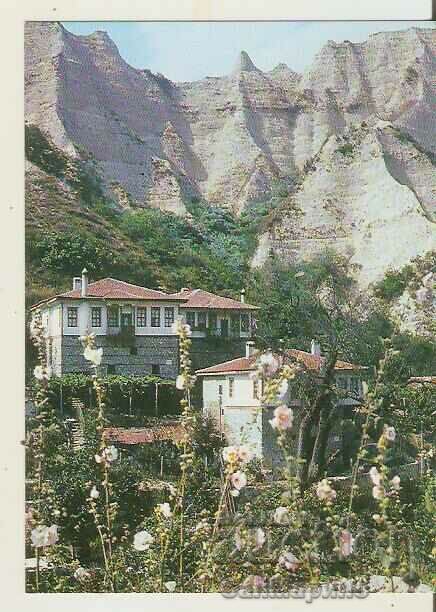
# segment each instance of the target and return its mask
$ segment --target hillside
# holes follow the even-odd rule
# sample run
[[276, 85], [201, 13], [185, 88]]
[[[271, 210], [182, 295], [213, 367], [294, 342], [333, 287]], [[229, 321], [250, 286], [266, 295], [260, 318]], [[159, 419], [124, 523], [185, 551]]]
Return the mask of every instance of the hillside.
[[[77, 164], [87, 161], [101, 188], [101, 196], [113, 211], [110, 221], [100, 211], [94, 221], [112, 236], [107, 243], [139, 254], [142, 247], [120, 234], [122, 211], [155, 208], [182, 216], [189, 227], [195, 224], [195, 206], [229, 210], [234, 235], [242, 237], [238, 219], [246, 217], [263, 220], [256, 225], [259, 242], [251, 265], [260, 266], [271, 251], [288, 262], [306, 256], [332, 245], [360, 266], [359, 280], [363, 286], [380, 279], [388, 268], [399, 268], [415, 257], [436, 248], [436, 199], [434, 95], [436, 31], [414, 28], [401, 32], [384, 32], [371, 36], [365, 43], [328, 43], [320, 51], [309, 70], [300, 75], [284, 64], [263, 73], [243, 51], [231, 74], [188, 83], [174, 83], [159, 74], [129, 67], [104, 31], [88, 36], [75, 36], [56, 23], [31, 23], [26, 25], [26, 120], [29, 126], [37, 126], [55, 149]], [[30, 203], [29, 219], [37, 217], [41, 227], [64, 217], [63, 210], [85, 224], [75, 196], [55, 181], [59, 210], [42, 193], [53, 179], [48, 172], [42, 187], [39, 172], [29, 165], [27, 181], [32, 198], [46, 200], [46, 205]], [[243, 267], [254, 248], [243, 243]], [[158, 270], [153, 277], [156, 282], [166, 275]], [[142, 268], [153, 269], [143, 260]], [[227, 255], [225, 242], [220, 250]]]

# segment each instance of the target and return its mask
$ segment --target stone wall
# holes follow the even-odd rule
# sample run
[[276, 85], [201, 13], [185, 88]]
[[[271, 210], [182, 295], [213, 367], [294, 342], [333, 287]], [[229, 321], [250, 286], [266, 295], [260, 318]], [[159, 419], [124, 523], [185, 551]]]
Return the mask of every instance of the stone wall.
[[192, 338], [191, 358], [193, 370], [201, 369], [239, 357], [245, 356], [245, 351], [246, 339], [229, 340], [200, 338]]
[[[103, 348], [102, 373], [128, 375], [143, 375], [152, 374], [152, 366], [156, 364], [160, 367], [160, 376], [173, 379], [177, 376], [179, 363], [178, 352], [178, 338], [173, 336], [136, 336], [132, 348], [127, 346], [113, 346], [105, 336], [96, 336], [96, 345]], [[84, 359], [82, 347], [77, 336], [63, 336], [62, 341], [62, 374], [74, 372], [90, 372], [89, 362]]]

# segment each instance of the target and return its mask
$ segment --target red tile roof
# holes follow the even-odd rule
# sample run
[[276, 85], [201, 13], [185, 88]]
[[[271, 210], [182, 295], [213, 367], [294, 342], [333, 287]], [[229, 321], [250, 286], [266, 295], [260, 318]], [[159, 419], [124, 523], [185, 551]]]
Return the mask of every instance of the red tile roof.
[[147, 444], [159, 441], [169, 441], [176, 442], [181, 441], [184, 435], [184, 429], [181, 423], [177, 421], [173, 421], [146, 428], [105, 428], [104, 433], [105, 439], [110, 442], [126, 445]]
[[[150, 300], [163, 299], [183, 301], [184, 298], [173, 296], [160, 291], [146, 288], [123, 281], [110, 278], [105, 278], [89, 284], [87, 296], [92, 297], [106, 298], [143, 299]], [[76, 298], [81, 298], [81, 290], [73, 290], [61, 294], [57, 297]]]
[[222, 310], [230, 309], [247, 310], [256, 310], [258, 307], [227, 297], [222, 297], [201, 289], [187, 289], [171, 295], [180, 298], [182, 297], [188, 301], [183, 306], [186, 308], [198, 308]]
[[[256, 369], [256, 364], [259, 354], [258, 352], [250, 357], [242, 357], [225, 362], [203, 369], [197, 370], [196, 374], [205, 374], [237, 372], [252, 371]], [[307, 352], [295, 349], [285, 350], [284, 359], [285, 364], [296, 361], [300, 362], [309, 370], [319, 371], [321, 366], [326, 361], [324, 357], [317, 356]], [[336, 361], [335, 370], [354, 370], [365, 369], [361, 366], [340, 360]]]

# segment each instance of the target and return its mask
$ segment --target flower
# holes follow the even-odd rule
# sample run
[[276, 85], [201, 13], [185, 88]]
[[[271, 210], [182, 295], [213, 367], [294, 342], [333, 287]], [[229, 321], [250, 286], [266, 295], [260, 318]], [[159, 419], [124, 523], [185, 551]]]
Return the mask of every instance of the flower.
[[387, 440], [391, 442], [394, 442], [396, 437], [396, 433], [394, 427], [390, 426], [385, 426], [384, 431], [384, 436], [386, 439]]
[[287, 524], [289, 521], [289, 512], [287, 508], [282, 506], [280, 506], [275, 510], [274, 515], [274, 522], [278, 524]]
[[167, 581], [169, 582], [165, 582], [164, 585], [169, 592], [174, 592], [176, 588], [177, 584], [175, 581]]
[[118, 458], [118, 451], [116, 447], [112, 445], [112, 446], [105, 448], [102, 453], [105, 460], [111, 463], [117, 460]]
[[178, 335], [182, 335], [191, 336], [191, 329], [189, 325], [184, 323], [179, 319], [173, 323], [171, 328], [173, 333]]
[[34, 375], [36, 379], [40, 380], [49, 379], [52, 375], [52, 369], [50, 366], [44, 367], [40, 365], [39, 365], [34, 368]]
[[400, 484], [401, 480], [399, 475], [395, 475], [392, 479], [391, 482], [392, 486], [395, 490], [399, 490], [400, 488]]
[[243, 581], [242, 586], [246, 588], [252, 588], [257, 590], [262, 589], [266, 586], [266, 582], [264, 577], [257, 575], [250, 575]]
[[285, 378], [281, 383], [278, 389], [277, 394], [278, 399], [282, 401], [284, 400], [286, 395], [288, 391], [288, 382]]
[[100, 463], [104, 460], [103, 459], [100, 455], [96, 454], [95, 455], [95, 459], [96, 463]]
[[98, 498], [100, 494], [98, 490], [94, 484], [90, 492], [90, 496], [92, 499], [96, 499]]
[[186, 378], [183, 374], [179, 374], [176, 379], [176, 388], [179, 390], [184, 390], [186, 385]]
[[382, 477], [375, 466], [374, 466], [369, 470], [369, 474], [372, 481], [374, 485], [379, 486], [381, 482]]
[[245, 473], [240, 471], [236, 471], [231, 475], [230, 480], [233, 487], [238, 491], [245, 487], [247, 483], [247, 479]]
[[266, 541], [266, 537], [264, 531], [260, 528], [255, 529], [254, 538], [255, 547], [257, 548], [261, 548], [265, 542]]
[[270, 377], [276, 373], [279, 368], [279, 363], [275, 356], [274, 356], [270, 350], [261, 355], [259, 359], [259, 365], [262, 372], [265, 376]]
[[99, 366], [101, 363], [102, 359], [103, 349], [101, 348], [96, 349], [89, 346], [86, 346], [86, 347], [83, 354], [84, 354], [85, 359], [91, 362], [95, 366]]
[[165, 502], [165, 503], [158, 504], [158, 506], [157, 507], [159, 512], [166, 518], [171, 518], [172, 514], [172, 512], [169, 503]]
[[295, 572], [299, 568], [300, 562], [296, 556], [291, 552], [284, 552], [279, 558], [279, 564], [286, 568], [289, 572]]
[[222, 451], [222, 455], [225, 462], [230, 463], [236, 463], [238, 460], [239, 456], [238, 452], [238, 448], [234, 446], [227, 446], [229, 447], [225, 447]]
[[372, 490], [372, 494], [374, 498], [375, 499], [379, 500], [383, 498], [385, 492], [383, 487], [379, 485], [375, 485]]
[[133, 547], [138, 551], [143, 551], [147, 550], [154, 541], [153, 536], [148, 532], [144, 530], [139, 532], [135, 534], [134, 539]]
[[252, 458], [252, 453], [248, 447], [244, 445], [240, 446], [237, 450], [239, 460], [243, 463], [245, 463], [249, 462]]
[[342, 530], [339, 535], [339, 543], [340, 553], [342, 557], [347, 557], [351, 555], [353, 551], [354, 545], [354, 539], [350, 531], [346, 530]]
[[423, 286], [430, 289], [432, 288], [434, 283], [433, 276], [434, 276], [433, 272], [429, 272], [422, 278], [422, 282], [421, 280]]
[[331, 487], [327, 479], [323, 479], [322, 481], [317, 484], [316, 493], [319, 499], [325, 501], [330, 502], [334, 501], [337, 495], [336, 491]]
[[382, 522], [382, 518], [380, 514], [375, 514], [373, 515], [372, 516], [373, 520], [378, 524]]
[[74, 578], [76, 578], [76, 580], [80, 581], [88, 579], [90, 577], [90, 573], [82, 567], [78, 567], [74, 573]]
[[274, 411], [274, 418], [270, 420], [270, 423], [273, 428], [282, 431], [292, 428], [293, 418], [293, 411], [285, 405], [279, 405]]
[[425, 286], [421, 286], [416, 292], [415, 296], [416, 298], [416, 302], [422, 305], [431, 300], [432, 296], [433, 293], [431, 289], [430, 289]]
[[31, 540], [34, 547], [36, 548], [54, 545], [58, 540], [57, 525], [52, 525], [48, 527], [44, 525], [40, 525], [31, 531]]

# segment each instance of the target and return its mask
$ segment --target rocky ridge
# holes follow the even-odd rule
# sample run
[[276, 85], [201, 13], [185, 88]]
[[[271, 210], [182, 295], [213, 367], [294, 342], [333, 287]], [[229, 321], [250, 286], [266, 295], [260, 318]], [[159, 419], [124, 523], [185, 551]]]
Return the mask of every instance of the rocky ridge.
[[389, 267], [398, 267], [416, 255], [436, 247], [435, 216], [436, 211], [435, 144], [435, 30], [418, 28], [372, 35], [364, 44], [327, 42], [303, 76], [281, 63], [270, 72], [261, 72], [243, 51], [230, 75], [186, 83], [174, 83], [163, 76], [128, 66], [107, 34], [99, 31], [90, 36], [75, 36], [56, 23], [33, 23], [26, 25], [26, 120], [46, 133], [58, 147], [71, 156], [92, 155], [108, 193], [123, 207], [156, 206], [183, 216], [188, 199], [199, 198], [238, 213], [255, 203], [268, 201], [278, 185], [285, 185], [288, 195], [262, 231], [252, 265], [260, 265], [272, 250], [287, 260], [306, 256], [331, 244], [363, 267], [359, 277], [364, 285], [376, 279]]

